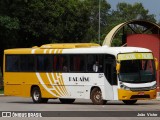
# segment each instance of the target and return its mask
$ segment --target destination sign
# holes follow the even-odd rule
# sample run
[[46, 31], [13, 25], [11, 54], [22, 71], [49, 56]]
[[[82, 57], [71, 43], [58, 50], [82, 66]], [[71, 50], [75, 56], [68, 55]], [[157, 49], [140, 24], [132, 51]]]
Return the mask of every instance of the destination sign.
[[142, 59], [153, 59], [153, 57], [152, 53], [129, 53], [125, 54], [118, 54], [118, 60], [129, 60]]

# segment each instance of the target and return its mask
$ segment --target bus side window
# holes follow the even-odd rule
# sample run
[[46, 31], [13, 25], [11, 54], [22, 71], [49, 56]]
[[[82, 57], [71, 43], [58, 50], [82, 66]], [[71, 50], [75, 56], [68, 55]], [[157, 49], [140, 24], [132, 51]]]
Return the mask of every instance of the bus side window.
[[64, 56], [59, 56], [59, 65], [60, 71], [65, 72], [69, 71], [68, 70], [68, 59], [66, 55], [62, 55]]
[[96, 72], [103, 72], [103, 65], [104, 67], [103, 62], [103, 55], [99, 55], [91, 54], [92, 55], [87, 55], [87, 71], [90, 72], [95, 72], [94, 67], [96, 64], [97, 62], [98, 64], [98, 71]]
[[53, 71], [56, 72], [68, 72], [69, 71], [68, 66], [68, 59], [67, 55], [54, 55], [53, 57], [52, 64], [53, 62], [52, 68], [53, 66]]
[[99, 63], [99, 72], [103, 72], [104, 65], [103, 61], [104, 63], [104, 55], [97, 55], [97, 59]]
[[25, 72], [30, 71], [34, 71], [35, 70], [34, 67], [35, 69], [34, 56], [32, 55], [20, 55], [20, 71], [27, 71]]
[[53, 56], [53, 71], [56, 71], [58, 67], [57, 65], [58, 63], [58, 56]]
[[85, 67], [86, 69], [85, 65], [86, 67], [85, 62], [85, 55], [70, 55], [70, 70], [74, 72], [80, 72], [85, 71]]
[[70, 58], [70, 70], [73, 71], [79, 71], [80, 67], [80, 59], [75, 55], [71, 55]]
[[49, 55], [37, 55], [37, 70], [41, 72], [51, 72], [52, 70], [52, 57]]
[[17, 55], [7, 55], [6, 58], [6, 63], [7, 67], [6, 65], [6, 71], [9, 72], [15, 72], [19, 71], [19, 56]]
[[87, 71], [89, 72], [93, 72], [93, 67], [96, 60], [96, 56], [94, 55], [87, 55]]

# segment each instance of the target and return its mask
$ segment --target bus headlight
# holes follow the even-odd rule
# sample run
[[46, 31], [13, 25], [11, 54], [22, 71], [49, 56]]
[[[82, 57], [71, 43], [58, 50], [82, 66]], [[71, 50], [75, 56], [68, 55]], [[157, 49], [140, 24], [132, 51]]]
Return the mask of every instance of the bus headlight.
[[156, 85], [157, 86], [155, 83], [154, 85], [150, 87], [151, 90], [156, 89]]
[[131, 89], [123, 84], [122, 85], [121, 83], [120, 88], [125, 90], [129, 90]]

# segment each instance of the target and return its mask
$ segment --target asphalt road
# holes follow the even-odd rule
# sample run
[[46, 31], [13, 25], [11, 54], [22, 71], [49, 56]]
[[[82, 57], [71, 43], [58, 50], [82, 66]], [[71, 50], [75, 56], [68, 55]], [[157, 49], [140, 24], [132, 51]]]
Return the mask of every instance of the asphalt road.
[[[119, 101], [107, 101], [109, 102], [105, 105], [93, 105], [91, 101], [90, 100], [78, 99], [72, 104], [61, 104], [58, 99], [54, 100], [55, 99], [51, 99], [47, 102], [49, 103], [39, 104], [37, 104], [33, 103], [31, 98], [12, 97], [6, 96], [0, 96], [0, 110], [1, 112], [6, 111], [31, 112], [29, 111], [36, 112], [41, 111], [39, 112], [52, 111], [49, 113], [53, 114], [50, 116], [55, 116], [53, 115], [57, 112], [55, 111], [70, 111], [64, 114], [64, 117], [62, 114], [62, 117], [54, 117], [54, 120], [57, 119], [59, 120], [64, 119], [73, 120], [76, 118], [76, 120], [79, 120], [83, 118], [79, 116], [81, 116], [85, 117], [88, 120], [93, 120], [97, 119], [99, 120], [104, 119], [117, 120], [125, 120], [140, 119], [150, 120], [152, 119], [151, 116], [147, 116], [146, 111], [147, 113], [153, 113], [159, 111], [158, 116], [160, 116], [160, 101], [158, 100], [144, 101], [139, 101], [134, 105], [125, 105], [123, 102]], [[101, 114], [96, 114], [98, 113], [102, 113], [105, 112], [108, 114], [112, 114], [111, 115], [110, 117], [101, 117]], [[138, 113], [142, 115], [145, 114], [146, 116], [144, 117], [135, 116], [138, 114]], [[36, 118], [37, 120], [42, 119], [51, 119], [51, 117], [47, 117], [49, 118]], [[71, 116], [75, 114], [75, 117], [66, 117], [65, 115], [71, 115]], [[154, 120], [159, 120], [160, 117], [155, 117]], [[129, 117], [128, 115], [130, 114], [135, 117]], [[121, 117], [121, 115], [124, 116], [126, 115], [127, 117]], [[61, 114], [61, 112], [56, 114], [57, 115]], [[74, 112], [76, 111], [82, 111], [82, 112]], [[96, 117], [96, 115], [99, 115], [99, 117]], [[0, 119], [6, 119], [1, 117]], [[25, 118], [28, 119], [33, 119], [31, 118]], [[85, 115], [90, 115], [86, 117]], [[90, 117], [93, 115], [95, 117]], [[17, 118], [15, 118], [13, 119], [17, 120]], [[93, 112], [93, 111], [97, 111], [98, 112]], [[140, 111], [137, 113], [135, 112]], [[78, 113], [77, 117], [76, 115]], [[114, 115], [116, 116], [114, 117], [113, 117]], [[117, 114], [118, 117], [116, 117]], [[102, 116], [104, 115], [103, 113]]]

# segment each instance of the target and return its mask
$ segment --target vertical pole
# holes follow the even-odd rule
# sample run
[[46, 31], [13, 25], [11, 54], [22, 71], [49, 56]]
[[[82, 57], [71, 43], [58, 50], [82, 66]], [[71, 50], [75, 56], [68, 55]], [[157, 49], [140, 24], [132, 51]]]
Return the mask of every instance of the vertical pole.
[[100, 21], [101, 17], [101, 0], [99, 0], [99, 26], [98, 35], [99, 45], [100, 43], [100, 35], [101, 33], [100, 28], [101, 30], [100, 26], [100, 23], [101, 19]]
[[[159, 68], [160, 70], [160, 63], [158, 66], [157, 82], [157, 87], [158, 87], [157, 92], [157, 96], [159, 99], [160, 95], [160, 73]], [[158, 40], [159, 44], [159, 48], [157, 49], [160, 49], [160, 33], [160, 29], [158, 29], [158, 34], [159, 42]], [[158, 52], [159, 57], [158, 55], [159, 58], [157, 58], [159, 63], [160, 60], [160, 50]]]

